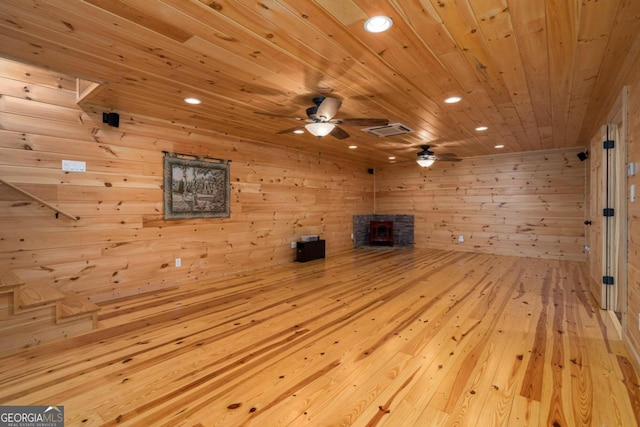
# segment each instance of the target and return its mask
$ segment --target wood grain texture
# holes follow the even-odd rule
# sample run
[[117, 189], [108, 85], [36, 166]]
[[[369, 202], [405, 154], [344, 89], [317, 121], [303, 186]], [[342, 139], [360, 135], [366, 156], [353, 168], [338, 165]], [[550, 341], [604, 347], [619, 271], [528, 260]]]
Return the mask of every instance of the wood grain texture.
[[[636, 202], [630, 202], [627, 195], [627, 227], [628, 231], [627, 250], [627, 317], [625, 317], [628, 321], [626, 331], [626, 335], [640, 362], [640, 326], [637, 322], [640, 318], [640, 204], [637, 197], [640, 186], [640, 173], [636, 172], [635, 176], [627, 177], [627, 186], [635, 185], [636, 193]], [[629, 82], [629, 106], [627, 139], [628, 137], [627, 154], [627, 163], [634, 163], [637, 171], [640, 165], [640, 75], [636, 74], [634, 79]], [[632, 67], [640, 68], [640, 57], [638, 57]]]
[[[0, 46], [30, 55], [31, 60], [93, 80], [111, 74], [117, 81], [86, 97], [83, 110], [75, 105], [76, 80], [59, 72], [1, 60], [0, 167], [3, 178], [83, 218], [74, 224], [52, 218], [51, 212], [0, 185], [0, 265], [38, 282], [101, 301], [290, 261], [294, 256], [288, 244], [302, 234], [323, 233], [331, 253], [349, 249], [352, 214], [371, 213], [374, 195], [371, 177], [364, 171], [398, 149], [412, 160], [418, 143], [436, 140], [440, 148], [472, 155], [476, 146], [488, 153], [496, 142], [513, 143], [509, 151], [558, 141], [553, 123], [567, 122], [567, 142], [575, 135], [588, 92], [592, 93], [578, 140], [588, 142], [625, 84], [630, 86], [629, 162], [638, 162], [640, 46], [637, 22], [638, 2], [620, 1], [617, 13], [608, 8], [617, 2], [586, 2], [581, 5], [578, 33], [581, 40], [571, 53], [585, 70], [572, 70], [572, 99], [560, 101], [570, 110], [552, 119], [548, 57], [535, 54], [549, 43], [544, 7], [534, 2], [508, 2], [511, 23], [525, 68], [486, 70], [473, 58], [490, 59], [493, 49], [483, 50], [486, 43], [514, 46], [495, 37], [512, 38], [501, 2], [448, 2], [414, 1], [388, 2], [414, 32], [391, 36], [395, 49], [388, 47], [389, 38], [370, 40], [378, 53], [364, 52], [348, 35], [361, 29], [360, 20], [372, 10], [370, 2], [345, 2], [338, 19], [350, 27], [312, 43], [320, 51], [327, 39], [337, 40], [350, 55], [336, 48], [308, 56], [303, 66], [287, 55], [291, 49], [310, 53], [299, 44], [310, 34], [299, 28], [291, 35], [279, 30], [275, 40], [264, 42], [262, 31], [233, 39], [239, 21], [258, 29], [266, 9], [249, 10], [243, 2], [223, 3], [225, 19], [216, 20], [215, 40], [210, 40], [210, 25], [197, 17], [206, 5], [193, 2], [117, 2], [121, 7], [139, 7], [159, 21], [167, 18], [197, 35], [184, 43], [226, 61], [212, 61], [221, 74], [233, 73], [239, 80], [212, 80], [214, 105], [196, 113], [172, 102], [150, 104], [149, 92], [180, 99], [176, 71], [194, 59], [204, 61], [189, 82], [195, 88], [212, 76], [206, 59], [179, 45], [148, 59], [148, 47], [165, 38], [146, 35], [121, 58], [109, 51], [109, 43], [102, 36], [116, 21], [133, 34], [138, 28], [106, 13], [107, 20], [85, 19], [81, 11], [89, 4], [72, 2], [29, 3], [5, 2], [0, 14], [25, 11], [20, 32], [7, 20], [0, 22]], [[429, 246], [459, 250], [452, 238], [461, 230], [472, 234], [477, 251], [573, 259], [582, 246], [577, 221], [576, 176], [564, 174], [565, 162], [546, 159], [527, 164], [516, 155], [499, 170], [492, 164], [466, 167], [473, 159], [445, 168], [447, 174], [426, 182], [433, 197], [406, 200], [407, 192], [423, 193], [418, 170], [409, 159], [398, 173], [409, 177], [402, 187], [381, 187], [384, 206], [407, 213], [410, 206], [447, 206], [442, 211], [422, 212], [422, 230], [429, 230]], [[332, 88], [355, 104], [345, 103], [344, 114], [405, 116], [425, 132], [406, 141], [392, 138], [369, 139], [355, 158], [343, 142], [273, 139], [267, 130], [279, 130], [280, 122], [257, 118], [253, 111], [279, 105], [281, 113], [300, 114], [311, 90], [294, 78], [301, 71], [320, 88]], [[233, 160], [233, 220], [212, 224], [196, 221], [164, 222], [161, 215], [162, 151], [214, 155]], [[640, 362], [640, 331], [635, 327], [640, 313], [640, 265], [637, 204], [628, 203], [628, 287], [625, 337]], [[448, 81], [450, 71], [482, 112], [481, 116], [466, 107], [439, 106], [442, 87], [426, 95], [393, 79], [399, 69], [429, 90]], [[125, 87], [139, 114], [123, 113], [119, 130], [101, 124], [101, 112], [117, 107], [108, 98], [119, 94], [114, 86]], [[416, 53], [413, 47], [432, 39], [440, 40], [431, 50], [448, 71], [431, 68], [427, 76], [414, 60], [404, 61], [397, 48]], [[333, 14], [326, 13], [329, 2], [316, 2], [305, 20], [328, 29], [335, 24]], [[47, 50], [54, 39], [64, 44], [80, 42], [92, 47], [91, 55], [71, 58], [65, 48]], [[61, 159], [89, 160], [89, 174], [62, 174], [59, 169]], [[296, 21], [291, 15], [305, 14], [307, 3], [278, 3], [278, 15]], [[459, 20], [478, 13], [481, 29], [490, 39], [475, 33], [467, 34]], [[470, 137], [472, 126], [488, 117], [496, 133]], [[523, 69], [532, 99], [508, 93], [506, 87], [523, 89]], [[142, 83], [144, 76], [136, 73], [148, 64], [163, 75]], [[36, 44], [21, 40], [29, 28], [42, 30]], [[518, 117], [534, 105], [538, 135], [531, 128], [531, 117]], [[257, 51], [247, 42], [260, 33], [262, 51]], [[433, 65], [431, 53], [420, 52], [415, 58]], [[179, 254], [183, 259], [184, 270], [169, 268]], [[340, 81], [342, 75], [357, 76], [357, 83]], [[65, 23], [80, 29], [87, 38], [78, 37]], [[462, 51], [453, 40], [459, 40], [474, 49]], [[130, 36], [117, 38], [118, 43], [136, 43]], [[597, 55], [605, 61], [596, 78]], [[567, 68], [566, 59], [556, 58], [557, 66]], [[589, 265], [596, 270], [601, 260], [596, 257]], [[172, 110], [165, 117], [154, 107]], [[555, 175], [548, 179], [539, 175], [546, 170]], [[465, 195], [451, 193], [461, 185]], [[251, 116], [251, 124], [241, 121], [241, 116]], [[494, 181], [497, 172], [503, 179], [500, 185]], [[627, 181], [639, 186], [637, 175]], [[224, 56], [230, 44], [235, 54]], [[449, 209], [465, 207], [458, 215]], [[511, 126], [520, 118], [523, 127]], [[573, 163], [573, 148], [566, 153]]]
[[[35, 100], [18, 90], [2, 95], [3, 107], [0, 119], [0, 176], [41, 199], [81, 218], [78, 222], [54, 217], [54, 213], [9, 188], [0, 185], [0, 264], [32, 285], [53, 285], [58, 291], [74, 293], [94, 301], [102, 301], [188, 283], [201, 278], [219, 276], [292, 261], [296, 254], [289, 244], [303, 234], [320, 234], [330, 242], [327, 247], [328, 254], [351, 248], [351, 216], [372, 211], [373, 182], [366, 168], [321, 154], [322, 145], [314, 155], [271, 145], [173, 125], [159, 120], [129, 115], [121, 117], [121, 126], [117, 129], [102, 124], [100, 111], [85, 111], [74, 105], [75, 91], [59, 83], [54, 72], [48, 80], [38, 68], [1, 60], [2, 77], [16, 88], [27, 84], [42, 96]], [[231, 159], [231, 219], [201, 220], [164, 221], [162, 215], [162, 167], [163, 151]], [[88, 173], [65, 173], [60, 170], [63, 159], [86, 161]], [[182, 257], [182, 269], [174, 268], [174, 260]]]
[[64, 404], [68, 426], [147, 425], [161, 426], [230, 425], [278, 426], [283, 425], [439, 426], [516, 425], [635, 425], [639, 420], [637, 375], [621, 342], [604, 332], [609, 318], [595, 307], [589, 295], [587, 270], [584, 263], [419, 249], [359, 249], [303, 264], [293, 263], [217, 280], [204, 280], [176, 289], [115, 301], [102, 305], [97, 332], [0, 357], [0, 404]]
[[[576, 156], [579, 148], [473, 158], [457, 163], [438, 162], [428, 169], [414, 169], [403, 163], [377, 168], [376, 173], [376, 213], [385, 214], [412, 212], [415, 216], [415, 246], [419, 247], [537, 257], [577, 260], [584, 260], [584, 238], [585, 166]], [[464, 235], [465, 243], [458, 243], [458, 235]]]
[[[629, 58], [637, 54], [640, 3], [629, 0], [586, 1], [448, 0], [365, 0], [197, 1], [169, 0], [65, 1], [5, 0], [0, 11], [0, 55], [51, 68], [102, 86], [81, 97], [82, 105], [152, 117], [254, 140], [265, 139], [280, 146], [314, 153], [313, 136], [275, 133], [293, 127], [294, 121], [253, 114], [257, 111], [304, 117], [314, 95], [329, 94], [344, 100], [339, 117], [384, 117], [415, 130], [411, 133], [393, 138], [374, 138], [352, 125], [348, 142], [330, 138], [325, 152], [360, 162], [364, 167], [386, 164], [391, 154], [401, 160], [412, 160], [426, 140], [465, 157], [495, 154], [494, 144], [504, 144], [506, 152], [514, 152], [586, 145], [606, 110], [611, 93], [620, 91]], [[386, 14], [394, 20], [391, 30], [383, 34], [369, 34], [362, 28], [367, 17]], [[198, 96], [204, 102], [195, 108], [181, 102], [185, 96]], [[442, 102], [450, 95], [462, 95], [463, 103], [453, 106]], [[27, 86], [11, 90], [26, 91], [39, 98], [40, 91]], [[490, 127], [486, 133], [474, 131], [479, 124]], [[347, 143], [358, 145], [358, 150], [347, 150]], [[63, 79], [59, 86], [68, 87], [69, 79]]]

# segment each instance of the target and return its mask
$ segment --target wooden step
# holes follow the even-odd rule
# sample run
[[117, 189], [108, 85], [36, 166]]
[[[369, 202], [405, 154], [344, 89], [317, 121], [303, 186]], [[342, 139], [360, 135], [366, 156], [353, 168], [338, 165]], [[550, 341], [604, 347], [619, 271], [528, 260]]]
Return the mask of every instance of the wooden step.
[[56, 319], [56, 306], [45, 306], [19, 312], [0, 323], [0, 357], [10, 352], [76, 336], [94, 331], [94, 323], [92, 318], [74, 318], [67, 320], [63, 323], [58, 323]]
[[97, 313], [101, 308], [83, 297], [70, 293], [63, 293], [46, 284], [26, 284], [16, 275], [9, 271], [0, 271], [0, 335], [4, 336], [0, 344], [0, 354], [25, 348], [93, 331], [98, 327]]
[[54, 305], [59, 301], [65, 298], [65, 294], [60, 292], [48, 285], [41, 285], [23, 284], [19, 289], [16, 295], [16, 305], [17, 311], [22, 311], [45, 306]]
[[19, 288], [25, 283], [16, 275], [10, 271], [0, 270], [0, 320], [4, 321], [11, 317], [15, 311], [16, 303], [16, 296], [19, 291]]
[[[23, 285], [14, 293], [20, 301], [19, 309], [14, 311], [7, 316], [0, 316], [0, 334], [3, 338], [0, 342], [0, 355], [10, 352], [94, 331], [97, 327], [97, 311], [101, 308], [84, 298], [74, 294], [63, 293], [44, 285], [37, 286], [29, 285]], [[3, 294], [8, 298], [14, 296], [9, 294]]]
[[9, 292], [13, 291], [17, 288], [25, 284], [17, 275], [16, 276], [13, 272], [0, 270], [0, 293]]
[[92, 318], [94, 330], [97, 326], [97, 313], [101, 308], [87, 299], [76, 294], [65, 293], [64, 298], [58, 302], [56, 311], [57, 323], [64, 323], [83, 318]]

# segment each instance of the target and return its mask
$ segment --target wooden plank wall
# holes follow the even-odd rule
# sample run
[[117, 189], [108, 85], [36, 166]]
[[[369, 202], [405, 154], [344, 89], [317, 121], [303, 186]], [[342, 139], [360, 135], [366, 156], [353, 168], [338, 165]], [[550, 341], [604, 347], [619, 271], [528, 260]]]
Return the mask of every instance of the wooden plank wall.
[[636, 174], [627, 180], [628, 187], [635, 184], [636, 202], [627, 202], [628, 233], [627, 251], [627, 308], [626, 313], [628, 320], [626, 332], [629, 341], [640, 364], [640, 55], [638, 55], [635, 64], [633, 77], [628, 87], [628, 115], [627, 156], [628, 162], [635, 162]]
[[[478, 157], [467, 159], [457, 163], [436, 162], [431, 168], [424, 169], [415, 164], [394, 164], [376, 169], [376, 213], [383, 214], [413, 213], [415, 217], [415, 247], [558, 259], [585, 260], [584, 243], [585, 165], [575, 156], [585, 148], [577, 148]], [[460, 235], [464, 237], [464, 243], [457, 243]]]
[[[602, 155], [602, 139], [600, 126], [607, 124], [607, 117], [612, 114], [615, 105], [619, 102], [623, 87], [627, 87], [627, 152], [626, 163], [635, 163], [636, 171], [640, 169], [640, 38], [638, 36], [625, 62], [611, 85], [611, 89], [606, 98], [595, 100], [601, 103], [600, 110], [600, 117], [594, 125], [597, 129], [591, 137], [591, 146], [590, 165], [595, 182], [589, 181], [587, 191], [590, 195], [591, 211], [595, 213], [602, 212], [602, 202], [598, 196], [602, 179], [598, 177], [604, 173], [597, 168], [603, 169], [598, 158]], [[627, 227], [622, 232], [627, 244], [626, 293], [622, 310], [622, 321], [624, 340], [635, 359], [636, 367], [640, 369], [640, 201], [630, 202], [628, 190], [625, 196], [627, 203]], [[602, 248], [593, 248], [589, 258], [592, 292], [597, 295], [601, 288], [602, 262]], [[599, 242], [601, 232], [601, 213], [588, 231], [594, 235], [592, 241]], [[633, 176], [627, 178], [626, 189], [633, 185], [640, 189], [640, 171]], [[638, 195], [640, 190], [635, 190]]]
[[[293, 261], [296, 251], [289, 245], [303, 234], [320, 234], [327, 240], [327, 254], [351, 248], [352, 215], [371, 213], [373, 206], [373, 181], [366, 168], [315, 154], [311, 155], [195, 129], [183, 128], [147, 118], [121, 114], [119, 129], [102, 124], [101, 111], [82, 111], [75, 104], [75, 81], [64, 76], [0, 59], [0, 177], [80, 218], [77, 222], [62, 217], [56, 219], [53, 212], [0, 184], [0, 267], [12, 270], [28, 283], [46, 282], [63, 291], [73, 291], [96, 302], [178, 285], [207, 277], [215, 277]], [[163, 221], [162, 198], [163, 151], [231, 159], [231, 218]], [[62, 159], [86, 161], [88, 173], [65, 173], [60, 170]], [[173, 261], [179, 256], [183, 266], [177, 269]]]

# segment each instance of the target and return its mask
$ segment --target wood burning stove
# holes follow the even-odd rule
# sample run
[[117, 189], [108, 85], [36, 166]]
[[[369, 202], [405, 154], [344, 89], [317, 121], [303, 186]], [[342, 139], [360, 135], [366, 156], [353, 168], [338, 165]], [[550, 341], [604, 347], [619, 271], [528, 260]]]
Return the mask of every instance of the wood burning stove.
[[374, 245], [384, 245], [393, 246], [393, 221], [370, 221], [370, 233], [369, 244], [373, 246]]

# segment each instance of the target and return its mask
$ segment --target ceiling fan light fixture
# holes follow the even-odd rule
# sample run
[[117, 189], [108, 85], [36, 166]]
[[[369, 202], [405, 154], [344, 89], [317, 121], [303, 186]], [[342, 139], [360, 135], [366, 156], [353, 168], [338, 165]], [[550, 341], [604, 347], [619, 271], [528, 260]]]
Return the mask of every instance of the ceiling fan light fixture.
[[434, 156], [425, 156], [416, 160], [420, 166], [424, 168], [428, 168], [430, 166], [436, 161], [436, 157]]
[[374, 33], [380, 33], [389, 30], [393, 24], [393, 22], [391, 18], [387, 16], [374, 16], [370, 18], [365, 22], [364, 27], [367, 32]]
[[417, 162], [421, 167], [426, 168], [430, 167], [435, 162], [436, 158], [434, 155], [428, 155], [424, 156], [419, 156], [417, 160]]
[[315, 123], [310, 123], [305, 125], [305, 127], [309, 133], [319, 138], [321, 138], [327, 135], [332, 132], [335, 127], [335, 125], [331, 123], [317, 122], [313, 122]]

